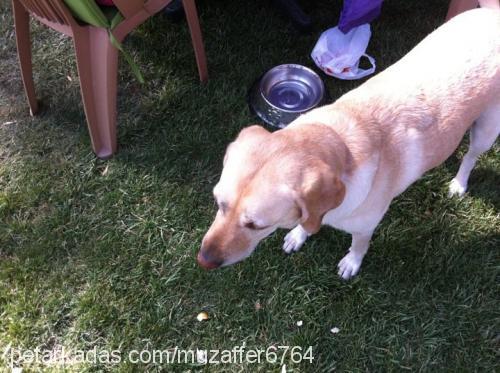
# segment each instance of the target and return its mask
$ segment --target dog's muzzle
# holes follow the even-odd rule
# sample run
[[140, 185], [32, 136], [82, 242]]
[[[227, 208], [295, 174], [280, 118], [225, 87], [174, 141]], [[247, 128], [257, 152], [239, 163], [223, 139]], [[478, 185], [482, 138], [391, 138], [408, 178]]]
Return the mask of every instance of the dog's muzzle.
[[198, 264], [205, 269], [209, 270], [217, 268], [221, 266], [222, 265], [224, 261], [213, 257], [205, 251], [201, 250], [200, 250], [197, 257]]

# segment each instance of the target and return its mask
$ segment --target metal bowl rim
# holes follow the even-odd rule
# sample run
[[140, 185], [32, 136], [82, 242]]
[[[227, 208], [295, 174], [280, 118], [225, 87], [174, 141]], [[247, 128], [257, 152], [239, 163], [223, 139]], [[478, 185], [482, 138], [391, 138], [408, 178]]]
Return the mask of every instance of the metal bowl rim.
[[[313, 70], [305, 66], [298, 64], [282, 64], [274, 67], [267, 71], [262, 77], [259, 81], [258, 86], [259, 96], [264, 100], [266, 104], [272, 107], [277, 110], [287, 113], [301, 113], [306, 112], [314, 108], [323, 100], [325, 93], [325, 86], [323, 81], [319, 75]], [[262, 83], [266, 77], [273, 71], [280, 69], [287, 69], [291, 67], [296, 68], [305, 71], [320, 82], [320, 93], [313, 103], [309, 107], [299, 110], [289, 110], [278, 107], [269, 101], [264, 94], [262, 87]]]
[[[275, 117], [267, 115], [266, 111], [262, 106], [268, 107], [272, 109], [275, 107], [274, 106], [270, 107], [267, 102], [263, 101], [263, 97], [260, 93], [259, 84], [259, 79], [257, 79], [252, 86], [248, 92], [247, 97], [248, 103], [251, 111], [266, 124], [271, 127], [275, 129], [280, 129], [284, 128], [292, 121], [301, 114], [302, 113], [287, 113], [283, 112], [278, 109], [274, 109], [275, 110], [280, 113], [279, 117]], [[287, 116], [291, 115], [295, 117], [295, 118], [289, 118], [289, 120], [282, 121], [283, 115]]]

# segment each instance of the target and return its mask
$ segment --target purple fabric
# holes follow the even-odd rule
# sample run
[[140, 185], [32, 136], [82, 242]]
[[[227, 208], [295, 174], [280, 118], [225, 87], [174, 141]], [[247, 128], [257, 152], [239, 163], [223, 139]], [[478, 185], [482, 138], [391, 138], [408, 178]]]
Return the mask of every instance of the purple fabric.
[[343, 33], [347, 33], [353, 28], [365, 23], [369, 23], [380, 15], [383, 0], [344, 0], [343, 8], [341, 13], [338, 27]]

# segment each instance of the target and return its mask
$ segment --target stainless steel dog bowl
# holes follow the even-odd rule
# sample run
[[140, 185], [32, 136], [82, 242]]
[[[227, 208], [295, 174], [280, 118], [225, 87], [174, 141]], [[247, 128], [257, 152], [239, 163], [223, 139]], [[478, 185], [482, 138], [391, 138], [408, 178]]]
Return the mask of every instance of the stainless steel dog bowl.
[[274, 127], [283, 128], [295, 119], [300, 115], [318, 106], [326, 97], [324, 84], [320, 77], [313, 71], [305, 66], [294, 64], [285, 64], [274, 67], [263, 75], [261, 79], [254, 84], [249, 93], [249, 104], [252, 111], [261, 119], [266, 123]]

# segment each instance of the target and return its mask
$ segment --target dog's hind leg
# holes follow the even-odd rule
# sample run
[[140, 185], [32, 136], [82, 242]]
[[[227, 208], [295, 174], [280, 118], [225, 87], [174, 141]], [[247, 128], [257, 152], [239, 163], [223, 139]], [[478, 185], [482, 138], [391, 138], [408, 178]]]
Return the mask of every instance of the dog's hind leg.
[[309, 235], [304, 229], [301, 225], [299, 225], [293, 229], [286, 235], [284, 239], [283, 249], [288, 255], [289, 253], [299, 251], [301, 247], [304, 243]]
[[450, 183], [449, 188], [449, 195], [452, 196], [454, 195], [463, 196], [467, 189], [468, 179], [471, 172], [479, 156], [491, 148], [500, 132], [500, 103], [490, 107], [482, 113], [470, 130], [470, 144], [468, 152], [465, 154], [457, 174]]

